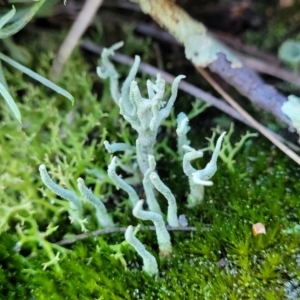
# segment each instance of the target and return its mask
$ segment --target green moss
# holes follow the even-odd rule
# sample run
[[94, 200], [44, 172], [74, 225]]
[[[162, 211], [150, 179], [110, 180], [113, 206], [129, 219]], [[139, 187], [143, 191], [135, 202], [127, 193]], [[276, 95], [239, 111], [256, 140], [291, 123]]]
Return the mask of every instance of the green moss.
[[[121, 248], [128, 267], [126, 272], [120, 261], [114, 258], [110, 245], [119, 244], [124, 240], [123, 234], [118, 233], [93, 239], [89, 238], [71, 245], [58, 263], [59, 269], [51, 266], [44, 271], [42, 264], [50, 259], [38, 242], [25, 243], [19, 253], [13, 249], [20, 238], [14, 227], [23, 220], [22, 229], [26, 235], [31, 225], [28, 219], [35, 219], [40, 232], [45, 232], [49, 223], [60, 227], [45, 239], [53, 243], [61, 239], [67, 234], [78, 234], [81, 230], [71, 225], [67, 217], [65, 201], [58, 199], [43, 187], [38, 175], [38, 165], [43, 163], [47, 165], [56, 181], [70, 189], [76, 191], [76, 180], [80, 175], [100, 198], [108, 199], [108, 207], [115, 219], [121, 226], [136, 225], [137, 221], [131, 217], [131, 210], [126, 203], [126, 195], [116, 190], [106, 175], [106, 169], [111, 157], [103, 150], [103, 142], [108, 136], [110, 140], [134, 142], [135, 138], [129, 127], [120, 117], [109, 96], [107, 84], [96, 78], [78, 52], [70, 61], [60, 84], [76, 97], [74, 108], [64, 99], [45, 88], [35, 85], [16, 72], [6, 72], [14, 96], [18, 99], [24, 122], [21, 128], [11, 119], [5, 106], [1, 102], [0, 143], [0, 209], [1, 219], [4, 213], [3, 207], [30, 203], [30, 209], [20, 209], [17, 214], [13, 214], [1, 229], [0, 242], [0, 299], [202, 299], [298, 299], [297, 289], [300, 285], [300, 242], [298, 236], [284, 234], [282, 230], [290, 228], [299, 222], [300, 171], [298, 167], [261, 137], [248, 144], [236, 155], [235, 172], [230, 172], [221, 161], [214, 179], [214, 186], [207, 188], [204, 205], [191, 210], [186, 207], [187, 181], [181, 169], [181, 164], [176, 158], [174, 134], [169, 126], [159, 137], [165, 143], [156, 149], [162, 157], [157, 166], [161, 176], [178, 198], [180, 214], [185, 214], [191, 226], [197, 226], [198, 232], [171, 232], [174, 257], [168, 261], [159, 261], [160, 278], [156, 280], [142, 273], [142, 260], [128, 247]], [[137, 235], [152, 254], [157, 255], [156, 237], [153, 232], [142, 231]], [[37, 69], [45, 75], [49, 67], [52, 55], [46, 52], [41, 54]], [[251, 231], [252, 223], [261, 222], [266, 226], [267, 234], [253, 237]], [[89, 216], [89, 230], [95, 230], [97, 226], [92, 207], [85, 205], [85, 214]], [[204, 127], [199, 130], [192, 129], [191, 136], [210, 136], [210, 129]], [[193, 144], [206, 143], [198, 139]], [[240, 131], [233, 134], [238, 139]], [[206, 156], [198, 164], [204, 164]], [[95, 89], [95, 81], [100, 88]]]
[[260, 29], [250, 30], [246, 31], [244, 36], [246, 44], [252, 44], [260, 49], [275, 53], [277, 55], [279, 47], [286, 39], [292, 38], [296, 40], [300, 40], [299, 28], [299, 24], [297, 12], [298, 12], [300, 7], [299, 3], [295, 3], [294, 5], [288, 8], [280, 8], [275, 6], [271, 7], [265, 8], [263, 13], [264, 15], [264, 21]]

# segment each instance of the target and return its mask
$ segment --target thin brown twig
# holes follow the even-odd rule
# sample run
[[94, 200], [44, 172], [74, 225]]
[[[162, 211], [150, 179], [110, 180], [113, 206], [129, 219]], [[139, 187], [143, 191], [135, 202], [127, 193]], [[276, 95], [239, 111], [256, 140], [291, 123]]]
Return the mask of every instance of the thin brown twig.
[[210, 70], [217, 74], [244, 96], [248, 98], [254, 105], [272, 114], [278, 121], [286, 124], [291, 130], [295, 130], [295, 127], [289, 118], [281, 110], [282, 105], [287, 102], [287, 98], [276, 89], [265, 82], [252, 70], [244, 65], [237, 67], [239, 64], [230, 49], [224, 46], [218, 41], [208, 34], [204, 24], [195, 20], [183, 9], [171, 0], [133, 0], [138, 3], [145, 14], [149, 15], [162, 27], [166, 28], [178, 41], [184, 45], [186, 57], [198, 67], [208, 66]]
[[153, 43], [153, 48], [155, 52], [156, 60], [158, 68], [162, 70], [164, 69], [163, 57], [162, 54], [159, 44], [156, 42]]
[[[251, 54], [256, 54], [261, 58], [265, 58], [265, 61], [255, 58], [249, 57], [245, 55], [239, 53], [236, 55], [240, 58], [241, 62], [253, 70], [257, 72], [270, 75], [277, 78], [294, 84], [300, 87], [300, 76], [284, 68], [279, 66], [278, 60], [271, 55], [260, 51], [253, 47], [248, 47], [240, 42], [233, 42], [233, 40], [228, 37], [224, 36], [224, 33], [214, 33], [213, 36], [215, 36], [221, 40], [225, 43], [230, 46], [236, 46], [235, 49], [245, 51]], [[156, 26], [151, 25], [143, 23], [139, 23], [135, 26], [137, 31], [146, 35], [154, 37], [172, 44], [180, 45], [180, 43], [170, 34], [166, 31]], [[276, 63], [271, 62], [276, 60]]]
[[[183, 80], [179, 83], [179, 89], [214, 106], [227, 114], [233, 118], [240, 121], [249, 126], [254, 127], [243, 116], [229, 105], [223, 100], [217, 98], [195, 86]], [[156, 76], [159, 72], [163, 78], [170, 84], [174, 81], [175, 77], [168, 73], [164, 71], [158, 69], [148, 64], [141, 62], [139, 68], [143, 72], [152, 76]], [[87, 50], [96, 54], [100, 55], [103, 49], [103, 48], [91, 42], [85, 41], [81, 42], [81, 47]], [[120, 63], [131, 66], [133, 63], [133, 59], [125, 55], [116, 52], [112, 59]], [[295, 151], [300, 151], [300, 147], [286, 140], [281, 136], [265, 127], [263, 127], [279, 140], [286, 143], [289, 147]]]
[[104, 0], [87, 0], [84, 4], [82, 9], [76, 18], [69, 32], [64, 41], [61, 45], [55, 58], [50, 72], [50, 76], [53, 80], [57, 80], [61, 74], [65, 64], [86, 30], [93, 18], [99, 8], [102, 4]]
[[225, 32], [218, 31], [212, 30], [207, 31], [213, 36], [218, 39], [220, 40], [227, 45], [238, 51], [258, 58], [263, 61], [267, 62], [270, 64], [279, 66], [280, 62], [278, 58], [274, 55], [266, 52], [264, 52], [253, 46], [248, 45], [241, 42], [241, 40], [230, 35]]
[[280, 67], [260, 60], [255, 58], [248, 57], [244, 55], [238, 54], [238, 55], [242, 62], [243, 63], [253, 70], [254, 70], [260, 73], [267, 74], [272, 76], [283, 80], [294, 84], [298, 86], [300, 86], [300, 76], [285, 69]]
[[299, 165], [300, 165], [300, 157], [294, 152], [275, 137], [261, 124], [257, 121], [237, 103], [219, 84], [209, 75], [207, 71], [202, 68], [198, 67], [195, 68], [199, 71], [199, 72], [211, 85], [232, 107], [236, 109], [236, 111], [240, 113], [248, 122], [252, 124], [252, 126], [268, 139], [281, 150]]
[[[62, 246], [74, 243], [74, 242], [85, 239], [91, 237], [96, 237], [100, 235], [102, 235], [114, 233], [123, 233], [125, 232], [127, 228], [123, 227], [119, 227], [117, 228], [112, 228], [102, 229], [90, 232], [88, 232], [74, 236], [73, 237], [64, 239], [56, 243], [58, 245]], [[197, 231], [197, 228], [192, 226], [182, 227], [176, 227], [166, 226], [167, 231]], [[139, 228], [142, 230], [148, 230], [152, 231], [156, 230], [155, 226], [144, 226]], [[205, 226], [204, 225], [203, 230], [209, 230], [209, 226]]]
[[116, 0], [112, 1], [105, 1], [104, 4], [105, 7], [116, 9], [123, 9], [137, 12], [141, 12], [141, 10], [138, 4], [135, 3], [122, 0]]

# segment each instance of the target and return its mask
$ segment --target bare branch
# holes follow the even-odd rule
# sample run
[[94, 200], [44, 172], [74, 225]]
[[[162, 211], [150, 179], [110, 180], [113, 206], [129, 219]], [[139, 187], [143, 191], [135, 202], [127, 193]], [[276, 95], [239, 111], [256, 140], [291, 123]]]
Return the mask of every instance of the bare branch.
[[[91, 237], [96, 237], [100, 235], [102, 235], [114, 233], [123, 233], [126, 231], [127, 227], [120, 227], [118, 228], [112, 228], [102, 229], [77, 235], [70, 238], [67, 238], [60, 241], [56, 243], [56, 244], [61, 246], [71, 244], [77, 241], [85, 239]], [[166, 226], [167, 231], [197, 231], [197, 227], [176, 227]], [[155, 226], [147, 226], [143, 227], [140, 227], [140, 230], [148, 230], [155, 231]], [[210, 230], [208, 226], [204, 226], [202, 230]]]

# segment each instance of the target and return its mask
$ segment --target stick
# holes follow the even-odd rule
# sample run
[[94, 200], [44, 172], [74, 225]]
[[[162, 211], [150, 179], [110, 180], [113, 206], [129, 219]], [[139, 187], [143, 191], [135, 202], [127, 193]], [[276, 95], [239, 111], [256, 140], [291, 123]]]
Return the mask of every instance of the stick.
[[287, 70], [280, 67], [254, 58], [248, 57], [244, 55], [238, 54], [238, 55], [243, 63], [253, 70], [258, 71], [256, 72], [267, 74], [272, 76], [283, 80], [294, 84], [298, 86], [300, 86], [300, 76]]
[[[166, 28], [178, 41], [184, 45], [186, 57], [197, 67], [209, 66], [210, 70], [222, 77], [227, 82], [238, 90], [243, 95], [253, 102], [257, 106], [273, 114], [277, 120], [286, 124], [290, 129], [294, 129], [292, 122], [281, 110], [282, 105], [287, 101], [287, 97], [278, 92], [276, 89], [267, 84], [253, 71], [245, 66], [238, 67], [238, 63], [237, 58], [232, 51], [210, 35], [204, 25], [190, 17], [187, 13], [172, 0], [133, 0], [139, 4], [143, 12], [149, 15], [162, 27]], [[220, 55], [225, 52], [230, 61], [226, 59], [225, 55]]]
[[256, 129], [287, 155], [299, 165], [300, 165], [300, 157], [294, 152], [275, 137], [271, 135], [269, 131], [257, 121], [240, 106], [230, 95], [226, 93], [223, 89], [203, 68], [198, 67], [196, 68], [199, 72], [212, 86], [218, 93], [248, 121]]
[[98, 9], [102, 4], [103, 0], [86, 0], [86, 1], [81, 11], [76, 18], [69, 32], [64, 41], [60, 47], [56, 56], [53, 63], [50, 73], [50, 77], [54, 80], [58, 80], [61, 74], [65, 64], [76, 46], [79, 43], [80, 39], [86, 30], [92, 20]]
[[[67, 238], [60, 241], [56, 243], [56, 244], [61, 246], [71, 244], [77, 241], [85, 239], [91, 237], [96, 237], [100, 235], [115, 233], [123, 233], [125, 232], [127, 228], [123, 227], [118, 227], [120, 228], [112, 228], [102, 229], [77, 235], [70, 238]], [[197, 227], [176, 227], [166, 226], [167, 230], [170, 231], [197, 231]], [[144, 227], [140, 227], [140, 229], [147, 230], [155, 231], [156, 230], [155, 226], [146, 226]], [[209, 228], [205, 226], [203, 230], [209, 230]]]
[[[285, 116], [281, 110], [283, 103], [287, 101], [287, 97], [278, 92], [275, 88], [267, 84], [252, 70], [244, 65], [239, 68], [232, 68], [231, 63], [227, 60], [225, 54], [219, 53], [217, 60], [209, 64], [209, 68], [212, 72], [216, 73], [220, 76], [227, 82], [231, 85], [243, 95], [250, 99], [254, 105], [263, 109], [273, 114], [273, 115], [278, 121], [286, 124], [289, 128], [293, 128], [291, 121], [287, 116]], [[199, 67], [195, 65], [196, 69]]]
[[[285, 69], [279, 66], [279, 61], [276, 59], [276, 63], [272, 62], [273, 56], [266, 53], [260, 51], [253, 47], [247, 46], [237, 42], [240, 46], [239, 49], [244, 50], [250, 48], [254, 54], [260, 54], [260, 56], [264, 61], [260, 59], [254, 58], [238, 53], [237, 54], [243, 64], [255, 71], [260, 73], [267, 74], [272, 76], [294, 84], [300, 87], [300, 76]], [[143, 23], [138, 23], [136, 26], [136, 30], [141, 33], [172, 44], [181, 45], [172, 35], [167, 32], [155, 26]], [[235, 44], [233, 42], [229, 43], [230, 38], [225, 36], [224, 33], [220, 33], [217, 35], [213, 34], [211, 35], [216, 36], [225, 43], [229, 45]]]

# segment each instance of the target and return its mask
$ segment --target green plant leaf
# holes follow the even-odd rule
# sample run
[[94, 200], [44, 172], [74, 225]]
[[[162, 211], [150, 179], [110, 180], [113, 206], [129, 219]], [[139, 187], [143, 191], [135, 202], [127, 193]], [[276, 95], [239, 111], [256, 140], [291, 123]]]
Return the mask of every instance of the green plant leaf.
[[6, 89], [2, 83], [0, 83], [0, 92], [3, 97], [9, 106], [17, 120], [21, 123], [21, 114], [14, 100], [7, 90]]
[[[1, 28], [0, 33], [0, 39], [6, 38], [16, 33], [22, 29], [33, 17], [46, 0], [40, 0], [29, 8], [26, 14], [21, 18], [17, 21], [3, 28]], [[2, 17], [7, 19], [7, 15], [12, 14], [12, 10], [10, 12]], [[11, 20], [11, 18], [15, 13], [14, 11], [13, 15], [9, 15]]]
[[40, 75], [35, 72], [24, 66], [12, 59], [2, 53], [0, 53], [0, 59], [4, 61], [17, 69], [27, 75], [34, 79], [53, 90], [59, 94], [60, 94], [69, 99], [72, 103], [73, 105], [74, 101], [74, 97], [68, 92], [60, 87], [49, 80]]
[[7, 53], [11, 58], [24, 65], [29, 65], [32, 60], [32, 57], [29, 51], [24, 47], [19, 45], [14, 42], [13, 37], [9, 37], [5, 39], [2, 39], [2, 42], [4, 47], [7, 51]]
[[8, 91], [9, 91], [7, 83], [4, 75], [4, 72], [1, 61], [0, 59], [0, 83], [4, 84], [3, 85], [7, 90]]
[[[0, 19], [0, 28], [1, 30], [5, 24], [15, 15], [16, 11], [13, 5], [13, 8], [7, 13], [2, 17]], [[2, 32], [0, 29], [0, 34]]]

